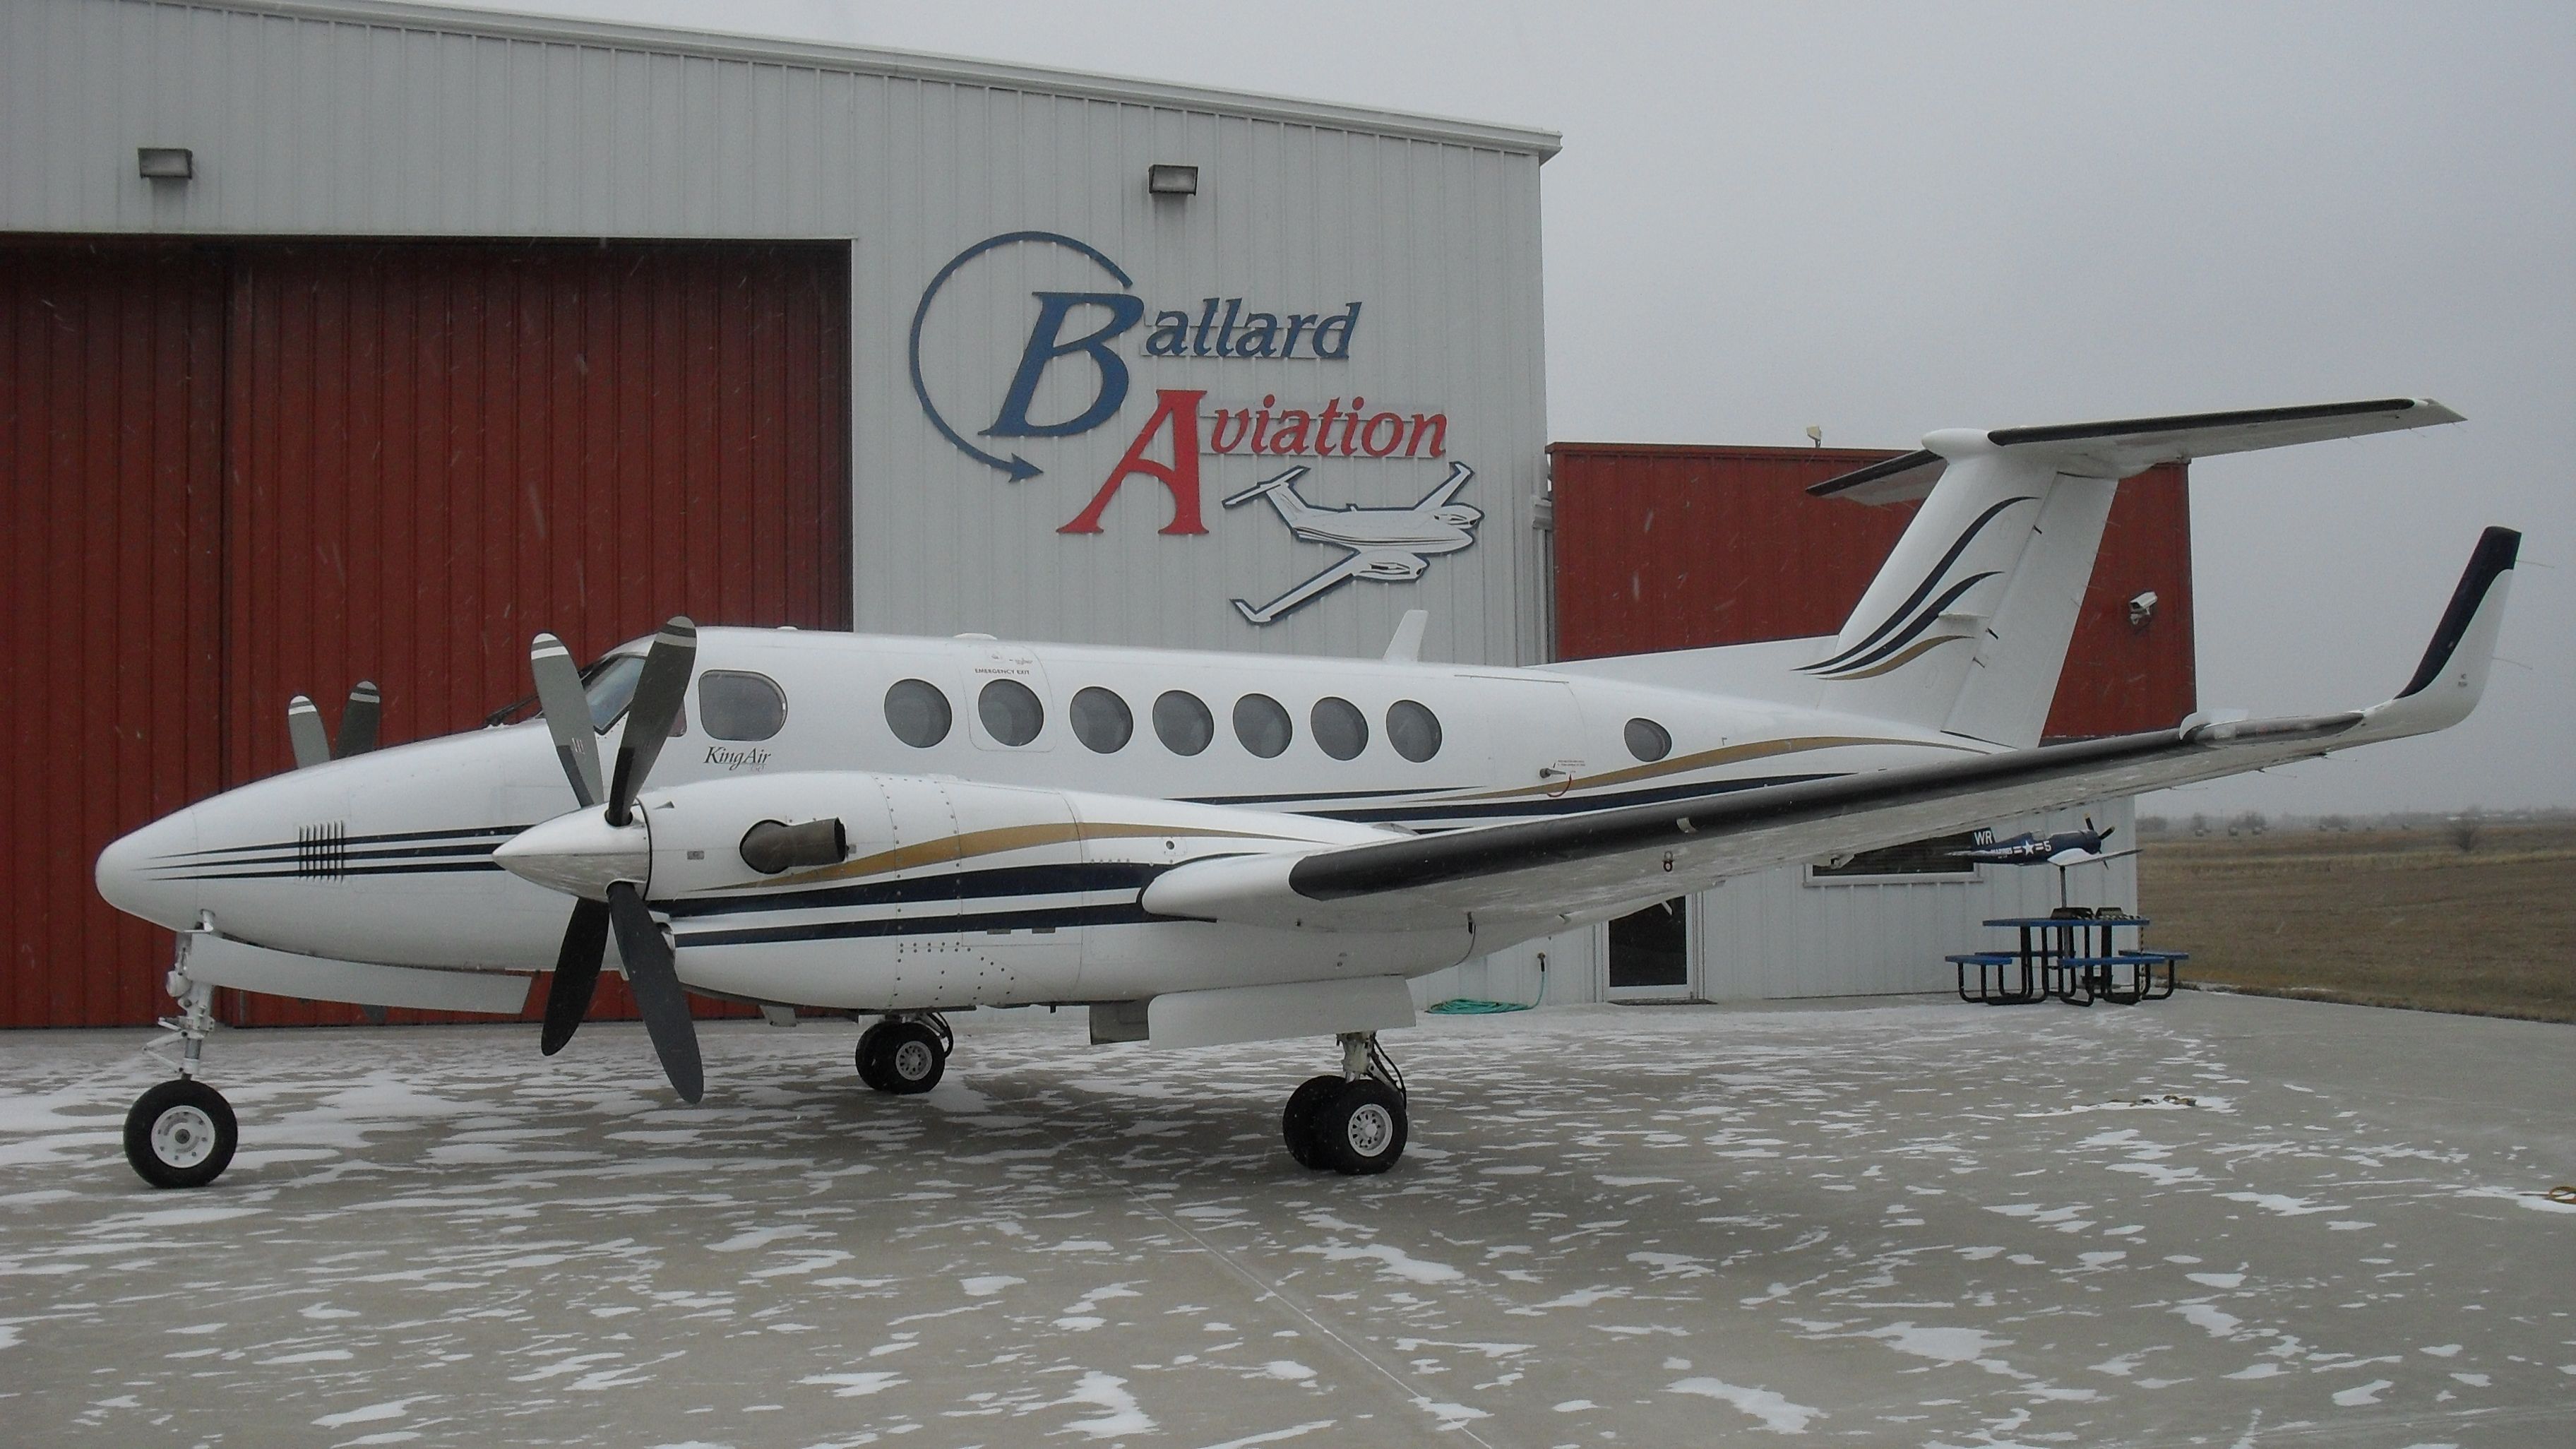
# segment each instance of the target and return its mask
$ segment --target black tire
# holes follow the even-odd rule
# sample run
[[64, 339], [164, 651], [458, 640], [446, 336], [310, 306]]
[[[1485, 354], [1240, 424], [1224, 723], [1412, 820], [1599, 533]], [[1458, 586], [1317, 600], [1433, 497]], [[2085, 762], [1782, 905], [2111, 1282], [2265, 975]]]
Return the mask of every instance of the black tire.
[[1317, 1151], [1313, 1125], [1322, 1105], [1345, 1084], [1339, 1075], [1322, 1075], [1307, 1080], [1293, 1092], [1283, 1111], [1282, 1124], [1283, 1141], [1300, 1167], [1319, 1171], [1327, 1165]]
[[1320, 1162], [1345, 1175], [1369, 1175], [1387, 1172], [1400, 1158], [1407, 1139], [1408, 1122], [1403, 1098], [1388, 1086], [1370, 1077], [1347, 1082], [1321, 1106], [1311, 1129]]
[[214, 1182], [231, 1162], [238, 1144], [238, 1123], [226, 1099], [212, 1088], [190, 1079], [176, 1079], [156, 1085], [141, 1095], [129, 1111], [124, 1130], [124, 1148], [130, 1164], [144, 1181], [157, 1188], [199, 1188]]
[[948, 1051], [940, 1035], [926, 1024], [913, 1019], [888, 1024], [875, 1057], [880, 1088], [896, 1094], [917, 1094], [931, 1090], [942, 1078]]
[[882, 1078], [878, 1057], [890, 1023], [881, 1019], [864, 1030], [858, 1041], [855, 1052], [856, 1069], [864, 1084], [876, 1091], [891, 1091]]

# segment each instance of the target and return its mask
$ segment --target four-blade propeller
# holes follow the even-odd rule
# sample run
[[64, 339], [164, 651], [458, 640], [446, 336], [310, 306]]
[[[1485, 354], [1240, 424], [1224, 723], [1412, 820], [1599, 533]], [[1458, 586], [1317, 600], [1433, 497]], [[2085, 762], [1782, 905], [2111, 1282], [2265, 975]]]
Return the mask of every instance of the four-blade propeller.
[[[611, 864], [605, 882], [544, 880], [556, 888], [576, 891], [546, 1005], [540, 1047], [549, 1056], [563, 1049], [587, 1014], [612, 931], [632, 990], [663, 1068], [681, 1098], [696, 1103], [703, 1093], [701, 1058], [685, 996], [677, 978], [672, 947], [647, 907], [643, 889], [649, 870], [649, 837], [634, 801], [679, 716], [694, 663], [697, 630], [687, 617], [674, 617], [659, 631], [648, 652], [626, 715], [610, 781], [604, 792], [591, 713], [569, 651], [551, 634], [539, 634], [532, 645], [531, 665], [546, 722], [580, 811], [599, 807], [597, 816], [533, 828], [522, 841], [542, 830], [565, 834], [578, 830], [593, 841], [632, 834], [637, 838], [629, 852], [599, 851], [591, 858]], [[614, 863], [629, 858], [644, 865], [642, 874], [616, 869]]]

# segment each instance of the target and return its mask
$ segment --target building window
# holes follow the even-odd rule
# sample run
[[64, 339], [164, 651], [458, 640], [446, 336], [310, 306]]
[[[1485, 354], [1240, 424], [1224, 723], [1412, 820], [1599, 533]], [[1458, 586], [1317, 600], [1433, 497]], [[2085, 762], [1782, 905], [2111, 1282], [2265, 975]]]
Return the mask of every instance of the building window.
[[1207, 748], [1213, 737], [1213, 717], [1205, 703], [1190, 693], [1175, 690], [1163, 693], [1156, 700], [1152, 710], [1152, 718], [1158, 738], [1174, 755], [1196, 756]]
[[1387, 736], [1394, 749], [1407, 760], [1418, 763], [1429, 761], [1440, 751], [1443, 737], [1440, 722], [1430, 709], [1414, 700], [1400, 700], [1389, 707], [1386, 718]]
[[1672, 742], [1668, 731], [1656, 722], [1643, 718], [1631, 718], [1626, 724], [1623, 731], [1625, 744], [1632, 756], [1642, 762], [1654, 762], [1662, 760], [1670, 753]]
[[710, 736], [721, 740], [754, 741], [772, 738], [780, 731], [787, 713], [787, 701], [777, 683], [758, 673], [710, 670], [701, 675], [698, 682], [699, 708], [702, 726]]
[[953, 718], [951, 706], [943, 692], [927, 681], [913, 678], [899, 681], [888, 689], [884, 702], [884, 712], [889, 727], [900, 741], [917, 748], [929, 748], [943, 741], [951, 729]]
[[1368, 740], [1368, 727], [1365, 717], [1358, 708], [1345, 699], [1326, 697], [1317, 702], [1310, 713], [1310, 726], [1317, 744], [1329, 756], [1338, 760], [1351, 760], [1363, 752]]
[[1239, 741], [1247, 751], [1260, 758], [1275, 758], [1285, 751], [1293, 739], [1293, 724], [1286, 710], [1274, 698], [1259, 694], [1248, 694], [1237, 700], [1232, 712], [1233, 727]]
[[1132, 713], [1122, 698], [1112, 691], [1098, 687], [1086, 687], [1075, 694], [1070, 702], [1069, 719], [1077, 739], [1090, 750], [1105, 754], [1117, 752], [1129, 742], [1133, 731]]
[[1013, 679], [996, 679], [987, 683], [978, 694], [978, 714], [987, 734], [1003, 745], [1016, 747], [1028, 744], [1037, 737], [1044, 724], [1044, 708], [1037, 695], [1026, 686]]
[[1973, 832], [1962, 832], [1861, 852], [1839, 863], [1817, 862], [1808, 867], [1811, 881], [1852, 881], [1874, 879], [1976, 879], [1976, 863], [1959, 855], [1976, 844]]

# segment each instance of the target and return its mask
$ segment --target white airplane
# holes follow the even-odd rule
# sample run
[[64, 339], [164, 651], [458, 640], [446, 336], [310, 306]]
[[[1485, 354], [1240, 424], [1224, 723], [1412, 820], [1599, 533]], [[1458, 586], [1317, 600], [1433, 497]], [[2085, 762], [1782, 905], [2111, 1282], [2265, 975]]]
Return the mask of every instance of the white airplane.
[[1447, 479], [1415, 503], [1404, 507], [1364, 508], [1349, 504], [1337, 509], [1315, 507], [1296, 492], [1296, 482], [1310, 470], [1296, 466], [1222, 500], [1227, 509], [1265, 496], [1296, 539], [1348, 549], [1347, 555], [1261, 606], [1237, 598], [1231, 601], [1247, 622], [1264, 626], [1353, 577], [1398, 583], [1420, 578], [1432, 556], [1463, 550], [1474, 544], [1473, 528], [1484, 517], [1481, 510], [1452, 501], [1474, 474], [1465, 463], [1453, 463]]
[[1339, 1038], [1339, 1067], [1296, 1088], [1282, 1118], [1287, 1147], [1305, 1166], [1378, 1173], [1398, 1161], [1408, 1128], [1403, 1080], [1376, 1037], [1414, 1019], [1405, 979], [1758, 870], [2444, 728], [2468, 716], [2487, 676], [2519, 535], [2487, 529], [2416, 673], [2393, 699], [2365, 710], [2276, 719], [2194, 716], [2173, 729], [2036, 748], [2117, 480], [2164, 460], [2455, 421], [2438, 403], [2398, 400], [2049, 428], [1932, 434], [1924, 450], [1817, 488], [1867, 500], [1929, 495], [1839, 637], [1515, 668], [1418, 663], [1418, 613], [1379, 662], [669, 625], [579, 671], [553, 636], [537, 636], [531, 662], [544, 717], [317, 763], [197, 803], [111, 844], [95, 871], [110, 903], [181, 933], [171, 977], [181, 1075], [144, 1093], [126, 1123], [127, 1154], [147, 1182], [199, 1186], [221, 1173], [239, 1137], [231, 1110], [198, 1076], [216, 986], [365, 1004], [517, 1012], [534, 973], [553, 970], [542, 1048], [557, 1051], [580, 1023], [611, 937], [677, 1096], [697, 1101], [703, 1073], [686, 994], [866, 1017], [857, 1072], [874, 1089], [917, 1093], [939, 1081], [953, 1041], [942, 1014], [979, 1006], [1086, 1004], [1096, 1039], [1178, 1047], [1313, 1035]]

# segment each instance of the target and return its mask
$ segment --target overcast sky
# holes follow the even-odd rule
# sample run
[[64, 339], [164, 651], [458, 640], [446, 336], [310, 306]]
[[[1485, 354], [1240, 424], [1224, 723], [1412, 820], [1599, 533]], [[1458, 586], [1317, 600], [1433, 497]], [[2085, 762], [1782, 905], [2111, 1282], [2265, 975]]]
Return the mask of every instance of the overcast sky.
[[2576, 4], [1680, 5], [1453, 3], [835, 3], [831, 0], [546, 0], [514, 8], [878, 45], [1550, 127], [1565, 147], [1543, 170], [1551, 438], [1796, 445], [1811, 422], [1836, 446], [1911, 447], [1927, 431], [2396, 395], [2437, 397], [2470, 419], [2448, 429], [2206, 461], [2192, 470], [2203, 706], [2296, 713], [2381, 700], [2408, 677], [2482, 524], [2527, 533], [2496, 675], [2478, 716], [2451, 732], [2151, 799], [2143, 809], [2326, 811], [2576, 804], [2576, 46]]

